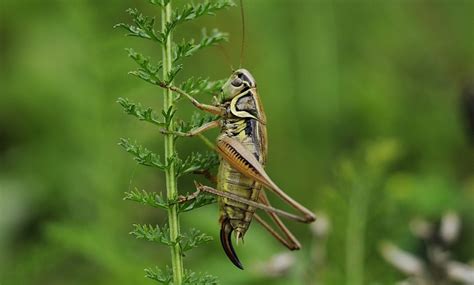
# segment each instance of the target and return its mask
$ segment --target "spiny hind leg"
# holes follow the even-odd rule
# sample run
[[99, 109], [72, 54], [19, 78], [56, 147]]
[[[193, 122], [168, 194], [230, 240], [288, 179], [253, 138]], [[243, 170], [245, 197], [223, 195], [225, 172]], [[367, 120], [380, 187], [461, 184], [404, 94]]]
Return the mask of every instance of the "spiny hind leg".
[[[266, 222], [256, 214], [254, 216], [256, 220], [278, 240], [290, 250], [296, 250], [301, 248], [300, 243], [286, 227], [277, 215], [281, 215], [294, 220], [302, 221], [302, 217], [274, 208], [270, 204], [263, 191], [259, 198], [260, 203], [246, 199], [231, 193], [220, 191], [214, 188], [200, 184], [195, 182], [197, 190], [197, 195], [201, 192], [206, 192], [238, 202], [263, 210], [268, 213], [279, 229], [283, 232], [284, 236], [282, 236]], [[221, 220], [221, 229], [220, 238], [225, 252], [234, 265], [241, 269], [243, 269], [242, 265], [237, 256], [231, 242], [231, 234], [233, 230], [230, 224], [227, 220]]]
[[[281, 220], [274, 212], [265, 211], [271, 218], [275, 224], [283, 233], [285, 237], [283, 237], [274, 229], [257, 214], [254, 215], [256, 221], [260, 223], [266, 230], [286, 247], [291, 250], [297, 250], [301, 248], [301, 246], [299, 242]], [[261, 192], [259, 197], [259, 201], [263, 204], [272, 207], [266, 196], [265, 192]]]
[[[257, 214], [254, 215], [256, 221], [262, 225], [273, 236], [289, 249], [292, 250], [296, 250], [302, 248], [299, 242], [294, 236], [291, 232], [284, 224], [278, 216], [272, 209], [274, 209], [271, 205], [267, 198], [265, 193], [262, 191], [259, 197], [259, 201], [265, 206], [263, 209], [271, 218], [277, 226], [283, 233], [285, 237], [283, 237], [267, 223]], [[250, 204], [258, 208], [262, 209], [261, 205], [255, 205], [253, 201], [249, 200], [245, 201], [246, 199], [239, 197], [240, 196], [232, 197], [227, 195], [223, 192], [217, 193], [219, 190], [206, 186], [199, 184], [195, 182], [197, 190], [192, 194], [186, 197], [187, 201], [190, 199], [195, 199], [202, 191], [214, 194], [218, 196], [224, 197], [240, 202], [247, 204]], [[238, 197], [240, 199], [234, 199]]]
[[280, 216], [285, 217], [289, 219], [301, 222], [306, 222], [305, 217], [302, 217], [264, 204], [241, 197], [232, 193], [221, 191], [211, 187], [203, 185], [197, 182], [195, 182], [197, 189], [202, 192], [206, 192], [222, 197], [238, 202], [266, 211], [271, 212]]
[[[274, 183], [265, 171], [264, 168], [251, 152], [239, 141], [233, 138], [227, 137], [222, 137], [217, 143], [217, 151], [222, 155], [220, 156], [238, 171], [244, 175], [261, 183], [268, 189], [278, 196], [290, 206], [302, 214], [303, 215], [293, 220], [305, 223], [310, 223], [316, 220], [315, 215], [308, 209], [289, 196]], [[274, 212], [280, 215], [276, 210]], [[290, 214], [294, 217], [296, 215]]]

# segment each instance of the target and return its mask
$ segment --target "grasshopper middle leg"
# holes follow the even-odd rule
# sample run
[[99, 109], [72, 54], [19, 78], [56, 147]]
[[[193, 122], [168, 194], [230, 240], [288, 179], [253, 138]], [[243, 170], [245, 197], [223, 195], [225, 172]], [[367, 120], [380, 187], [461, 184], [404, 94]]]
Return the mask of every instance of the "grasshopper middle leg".
[[215, 120], [217, 121], [212, 121], [204, 124], [187, 132], [172, 132], [168, 131], [165, 129], [160, 129], [161, 133], [166, 134], [173, 134], [179, 136], [187, 137], [191, 137], [197, 135], [210, 129], [215, 128], [220, 126], [219, 120]]

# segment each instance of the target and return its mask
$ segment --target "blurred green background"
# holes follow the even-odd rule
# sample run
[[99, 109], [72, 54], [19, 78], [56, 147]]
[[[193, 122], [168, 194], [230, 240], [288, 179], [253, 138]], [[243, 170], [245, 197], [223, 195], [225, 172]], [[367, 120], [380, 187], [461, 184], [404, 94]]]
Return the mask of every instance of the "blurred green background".
[[[447, 210], [456, 210], [462, 218], [461, 236], [452, 253], [456, 260], [467, 262], [474, 259], [474, 151], [468, 140], [460, 107], [461, 90], [474, 75], [474, 1], [415, 1], [245, 0], [246, 36], [244, 66], [254, 74], [268, 118], [269, 146], [268, 172], [282, 188], [322, 217], [311, 230], [307, 225], [288, 223], [303, 245], [303, 250], [294, 253], [294, 265], [279, 277], [271, 277], [267, 268], [271, 256], [287, 251], [257, 225], [250, 228], [244, 245], [236, 249], [247, 270], [239, 271], [225, 257], [218, 240], [217, 206], [212, 205], [182, 216], [182, 228], [195, 227], [214, 236], [215, 240], [189, 253], [185, 260], [187, 268], [216, 275], [225, 284], [350, 284], [351, 255], [363, 258], [355, 268], [364, 274], [364, 284], [391, 284], [405, 277], [382, 259], [378, 246], [381, 241], [390, 240], [407, 250], [416, 253], [420, 243], [410, 234], [409, 225], [411, 218], [420, 217], [435, 221]], [[131, 22], [124, 9], [135, 6], [148, 15], [159, 14], [157, 9], [141, 0], [113, 1], [71, 0], [23, 1], [1, 0], [0, 25], [0, 284], [153, 284], [144, 275], [143, 268], [169, 264], [168, 248], [135, 239], [128, 234], [132, 223], [162, 224], [166, 219], [165, 212], [122, 201], [123, 193], [135, 186], [152, 191], [164, 191], [164, 175], [154, 169], [139, 166], [116, 145], [120, 137], [132, 138], [160, 153], [163, 139], [156, 128], [127, 116], [116, 102], [117, 97], [125, 97], [161, 109], [161, 90], [126, 74], [136, 66], [126, 56], [125, 47], [132, 47], [158, 59], [161, 50], [149, 42], [125, 37], [111, 26], [120, 22]], [[223, 46], [235, 67], [239, 61], [241, 26], [239, 8], [234, 8], [184, 25], [175, 37], [199, 37], [201, 27], [218, 28], [231, 34], [231, 41]], [[230, 64], [220, 48], [211, 48], [186, 61], [182, 78], [198, 75], [220, 80], [230, 75]], [[205, 148], [200, 139], [179, 140], [178, 148], [183, 152]], [[180, 181], [180, 192], [192, 192], [192, 176]], [[192, 108], [182, 101], [178, 115], [189, 118]]]

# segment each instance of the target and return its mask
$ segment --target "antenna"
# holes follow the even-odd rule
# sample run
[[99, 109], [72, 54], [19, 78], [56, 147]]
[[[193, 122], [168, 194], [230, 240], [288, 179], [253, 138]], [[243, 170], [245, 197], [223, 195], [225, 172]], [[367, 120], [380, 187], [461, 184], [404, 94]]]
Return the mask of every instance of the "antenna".
[[241, 21], [242, 27], [242, 39], [241, 44], [240, 59], [239, 66], [242, 67], [244, 51], [245, 39], [245, 20], [244, 13], [243, 0], [240, 0]]
[[225, 47], [221, 44], [220, 43], [217, 47], [225, 59], [231, 70], [232, 73], [234, 70], [233, 65], [231, 61], [230, 57]]

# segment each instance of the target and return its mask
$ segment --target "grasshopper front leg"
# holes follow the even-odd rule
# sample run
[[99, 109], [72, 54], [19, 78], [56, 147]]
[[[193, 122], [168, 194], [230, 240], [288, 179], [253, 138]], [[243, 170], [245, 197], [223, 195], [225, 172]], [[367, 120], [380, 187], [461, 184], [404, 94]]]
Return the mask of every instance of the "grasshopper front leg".
[[196, 100], [196, 99], [179, 88], [174, 86], [170, 86], [166, 88], [168, 88], [173, 91], [188, 98], [194, 106], [195, 106], [199, 109], [216, 115], [223, 115], [223, 114], [225, 110], [223, 107], [205, 104], [203, 104]]

